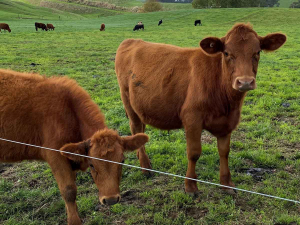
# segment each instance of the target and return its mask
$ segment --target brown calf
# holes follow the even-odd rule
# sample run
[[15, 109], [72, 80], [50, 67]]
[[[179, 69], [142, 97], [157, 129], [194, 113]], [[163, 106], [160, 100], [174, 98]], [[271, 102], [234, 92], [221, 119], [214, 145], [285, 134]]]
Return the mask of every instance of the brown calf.
[[40, 28], [43, 30], [47, 31], [48, 30], [47, 26], [43, 23], [39, 23], [35, 22], [35, 28], [37, 32], [39, 27]]
[[[223, 38], [211, 37], [203, 39], [200, 43], [201, 48], [182, 48], [170, 45], [145, 42], [141, 40], [128, 39], [121, 43], [116, 53], [115, 68], [120, 88], [121, 96], [126, 112], [130, 120], [130, 125], [132, 134], [144, 132], [146, 124], [165, 130], [184, 128], [186, 134], [188, 162], [187, 177], [196, 178], [195, 167], [197, 161], [201, 154], [201, 134], [203, 129], [207, 130], [216, 137], [220, 159], [220, 180], [221, 184], [234, 187], [228, 165], [228, 157], [230, 149], [230, 139], [231, 133], [237, 126], [240, 120], [241, 108], [247, 91], [256, 89], [256, 77], [261, 50], [274, 51], [283, 45], [286, 40], [286, 35], [279, 33], [275, 33], [262, 37], [257, 35], [250, 25], [242, 24], [236, 24]], [[137, 152], [141, 167], [151, 168], [149, 159], [143, 146]], [[196, 181], [185, 180], [185, 189], [187, 193], [194, 193], [198, 191]], [[227, 190], [232, 193], [232, 188]]]
[[[47, 147], [103, 159], [119, 162], [124, 160], [124, 152], [127, 150], [131, 151], [140, 147], [148, 141], [148, 136], [142, 134], [126, 137], [120, 137], [115, 131], [107, 129], [103, 115], [98, 107], [91, 99], [87, 92], [80, 87], [75, 81], [64, 77], [46, 78], [36, 74], [28, 74], [5, 70], [0, 70], [0, 137], [21, 142]], [[24, 160], [42, 160], [47, 162], [50, 166], [66, 205], [68, 224], [82, 224], [77, 212], [76, 197], [77, 188], [75, 183], [77, 170], [85, 170], [90, 166], [92, 176], [99, 190], [99, 199], [102, 204], [112, 205], [120, 201], [120, 192], [119, 187], [122, 169], [121, 165], [81, 157], [27, 146], [0, 141], [0, 162], [16, 162]]]
[[100, 31], [105, 31], [105, 24], [102, 23], [100, 29]]
[[8, 24], [4, 23], [0, 23], [0, 31], [1, 33], [1, 29], [6, 30], [9, 32], [11, 32], [11, 30]]
[[47, 24], [47, 29], [50, 30], [54, 30], [56, 28], [52, 25], [54, 24]]

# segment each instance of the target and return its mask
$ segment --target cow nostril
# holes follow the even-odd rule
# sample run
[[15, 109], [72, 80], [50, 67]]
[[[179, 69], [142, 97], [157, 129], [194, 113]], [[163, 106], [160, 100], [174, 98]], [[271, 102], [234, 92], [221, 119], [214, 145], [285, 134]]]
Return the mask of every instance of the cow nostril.
[[117, 202], [121, 201], [120, 200], [120, 197], [118, 195]]
[[239, 86], [244, 84], [245, 82], [238, 80], [237, 81], [237, 85], [239, 85]]

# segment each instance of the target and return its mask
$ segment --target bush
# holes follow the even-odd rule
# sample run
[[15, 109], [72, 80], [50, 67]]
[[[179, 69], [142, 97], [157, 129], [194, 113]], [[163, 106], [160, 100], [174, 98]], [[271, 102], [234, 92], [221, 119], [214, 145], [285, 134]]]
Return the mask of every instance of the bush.
[[146, 12], [151, 12], [160, 11], [162, 8], [161, 2], [160, 4], [157, 0], [147, 0], [143, 7], [145, 13]]
[[298, 3], [297, 1], [293, 2], [290, 6], [290, 8], [300, 8], [300, 0], [298, 0]]
[[210, 1], [208, 0], [193, 0], [192, 4], [193, 8], [205, 8], [210, 7]]

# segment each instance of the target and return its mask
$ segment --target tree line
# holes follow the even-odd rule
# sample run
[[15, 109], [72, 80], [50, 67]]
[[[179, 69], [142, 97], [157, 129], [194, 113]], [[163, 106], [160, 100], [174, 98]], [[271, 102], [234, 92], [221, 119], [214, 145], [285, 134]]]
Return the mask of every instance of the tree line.
[[193, 0], [192, 4], [194, 8], [209, 8], [213, 7], [220, 8], [233, 8], [252, 7], [274, 7], [274, 6], [278, 7], [280, 3], [279, 4], [279, 0]]

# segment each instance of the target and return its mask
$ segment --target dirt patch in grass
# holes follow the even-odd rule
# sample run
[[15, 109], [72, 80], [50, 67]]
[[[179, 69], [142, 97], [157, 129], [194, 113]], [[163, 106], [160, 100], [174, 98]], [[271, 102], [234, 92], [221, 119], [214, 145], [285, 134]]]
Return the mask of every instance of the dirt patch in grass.
[[2, 176], [2, 172], [3, 173], [11, 167], [14, 165], [12, 164], [4, 163], [0, 163], [0, 173]]
[[298, 126], [300, 125], [300, 121], [296, 118], [298, 117], [291, 116], [287, 116], [283, 115], [281, 116], [277, 116], [272, 118], [272, 121], [278, 121], [290, 124], [294, 126]]
[[243, 168], [238, 171], [242, 173], [247, 173], [245, 174], [252, 176], [254, 180], [258, 181], [262, 181], [264, 177], [266, 174], [270, 174], [276, 172], [276, 170], [275, 169], [267, 168], [268, 169], [264, 168], [246, 168], [248, 169]]

